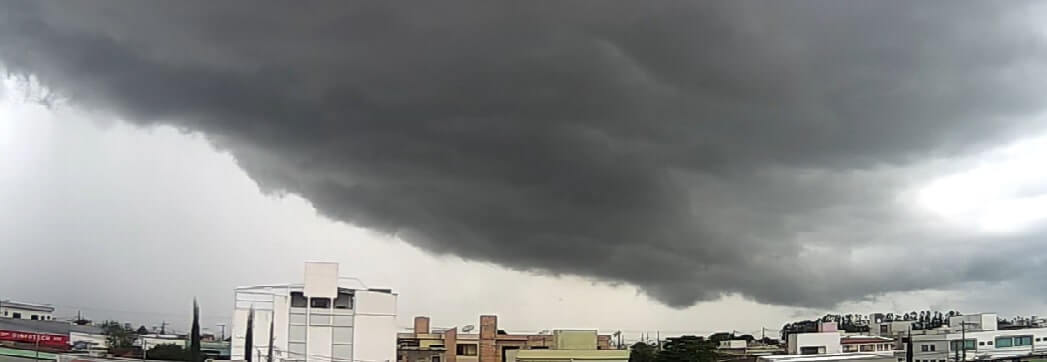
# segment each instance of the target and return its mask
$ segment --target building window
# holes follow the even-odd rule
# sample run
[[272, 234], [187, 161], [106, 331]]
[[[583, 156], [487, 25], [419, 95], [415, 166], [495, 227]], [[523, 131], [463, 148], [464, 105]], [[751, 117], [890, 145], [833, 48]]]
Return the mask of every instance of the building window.
[[1036, 342], [1040, 342], [1041, 340], [1041, 338], [1036, 338], [1035, 340]]
[[306, 299], [302, 292], [290, 292], [291, 300], [291, 307], [298, 308], [305, 308], [308, 304]]
[[456, 355], [465, 356], [476, 356], [478, 352], [478, 348], [477, 344], [457, 344], [456, 349]]
[[991, 346], [995, 343], [992, 341], [987, 341], [987, 343], [986, 341], [987, 345]]
[[1013, 337], [999, 337], [995, 339], [996, 347], [1000, 348], [1018, 346], [1031, 346], [1033, 341], [1032, 336], [1015, 336]]
[[302, 341], [302, 342], [306, 341], [306, 327], [304, 326], [293, 325], [289, 327], [289, 335], [288, 339], [291, 341]]
[[21, 313], [17, 312], [14, 312], [13, 314], [13, 318], [17, 319], [21, 319]]
[[1033, 340], [1032, 336], [1020, 336], [1014, 338], [1015, 346], [1030, 346], [1033, 344]]
[[334, 309], [352, 309], [352, 295], [348, 293], [339, 292], [334, 302]]
[[885, 325], [880, 325], [880, 334], [883, 335], [887, 335], [888, 333], [888, 325], [884, 324]]
[[818, 354], [822, 353], [819, 351], [824, 347], [800, 347], [800, 354], [803, 355], [811, 355]]
[[31, 315], [30, 318], [32, 320], [37, 320], [40, 318], [36, 315]]
[[328, 298], [317, 298], [313, 297], [315, 298], [310, 298], [310, 304], [311, 308], [329, 309], [331, 300]]
[[858, 346], [854, 345], [844, 345], [843, 348], [843, 352], [857, 352], [858, 350]]
[[935, 345], [931, 345], [929, 346], [930, 350], [930, 351], [934, 351], [936, 350], [936, 346]]
[[860, 351], [865, 352], [869, 352], [874, 351], [874, 346], [872, 345], [860, 345]]
[[[968, 339], [963, 341], [963, 348], [967, 350], [975, 350], [977, 342], [975, 339]], [[960, 350], [960, 346], [961, 340], [954, 340], [950, 342], [950, 347], [952, 351]]]
[[441, 360], [440, 356], [432, 356], [431, 359], [432, 362], [440, 362]]

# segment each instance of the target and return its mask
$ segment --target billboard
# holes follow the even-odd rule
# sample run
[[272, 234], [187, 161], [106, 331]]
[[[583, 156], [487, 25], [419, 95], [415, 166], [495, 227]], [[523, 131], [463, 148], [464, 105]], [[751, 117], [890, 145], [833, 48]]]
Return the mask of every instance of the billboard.
[[40, 345], [60, 347], [64, 347], [68, 345], [68, 335], [45, 334], [28, 332], [0, 330], [0, 341], [9, 341], [35, 344], [38, 340]]

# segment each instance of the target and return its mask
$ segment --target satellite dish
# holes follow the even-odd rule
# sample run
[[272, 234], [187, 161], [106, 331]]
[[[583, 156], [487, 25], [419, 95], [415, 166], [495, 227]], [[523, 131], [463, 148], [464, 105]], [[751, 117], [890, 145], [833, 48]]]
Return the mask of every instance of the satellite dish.
[[471, 331], [475, 328], [474, 325], [467, 325], [463, 327], [462, 330], [463, 333], [467, 333]]

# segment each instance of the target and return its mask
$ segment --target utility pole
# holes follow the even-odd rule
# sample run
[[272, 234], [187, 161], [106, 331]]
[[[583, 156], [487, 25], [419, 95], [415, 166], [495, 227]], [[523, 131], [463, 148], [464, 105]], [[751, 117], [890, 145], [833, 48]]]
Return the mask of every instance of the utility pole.
[[966, 361], [966, 344], [965, 331], [967, 323], [966, 321], [961, 321], [961, 338], [960, 347], [962, 352], [961, 353], [963, 361]]
[[220, 331], [221, 336], [220, 341], [224, 341], [225, 339], [224, 331], [226, 326], [224, 323], [219, 323], [215, 325], [220, 328], [221, 332]]
[[161, 325], [161, 329], [160, 334], [162, 335], [166, 334], [165, 331], [166, 321], [162, 321]]

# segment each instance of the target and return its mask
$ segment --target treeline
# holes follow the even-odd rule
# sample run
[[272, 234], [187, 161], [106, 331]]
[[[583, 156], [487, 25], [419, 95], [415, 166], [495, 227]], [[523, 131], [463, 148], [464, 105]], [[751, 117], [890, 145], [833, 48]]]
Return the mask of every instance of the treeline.
[[886, 322], [903, 321], [912, 322], [912, 328], [917, 330], [938, 328], [949, 324], [949, 318], [961, 315], [958, 311], [949, 311], [945, 312], [925, 310], [926, 311], [914, 311], [906, 313], [875, 313], [870, 315], [848, 314], [827, 314], [819, 319], [791, 322], [784, 325], [781, 331], [782, 338], [791, 333], [800, 333], [817, 332], [819, 323], [830, 322], [836, 322], [839, 329], [850, 333], [868, 333], [872, 322]]

